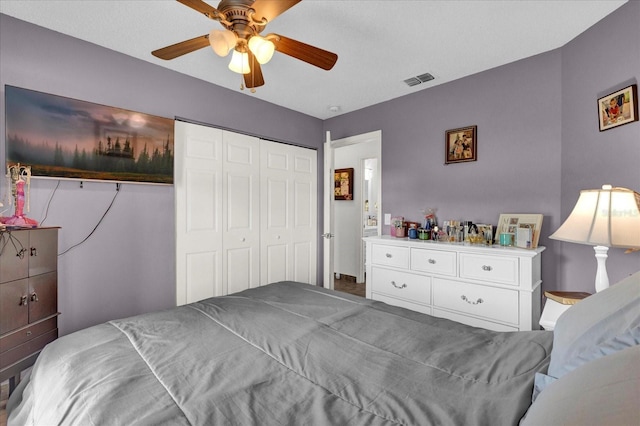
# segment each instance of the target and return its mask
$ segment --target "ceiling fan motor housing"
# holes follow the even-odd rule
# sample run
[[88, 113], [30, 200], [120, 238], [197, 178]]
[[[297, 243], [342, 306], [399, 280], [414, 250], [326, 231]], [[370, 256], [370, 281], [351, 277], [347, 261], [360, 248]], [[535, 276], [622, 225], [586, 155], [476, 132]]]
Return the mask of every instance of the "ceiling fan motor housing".
[[258, 34], [263, 31], [266, 25], [251, 19], [250, 11], [254, 10], [250, 6], [255, 2], [252, 0], [222, 0], [218, 7], [219, 12], [225, 15], [226, 19], [230, 24], [221, 23], [228, 29], [236, 33], [240, 39], [247, 41], [252, 35]]

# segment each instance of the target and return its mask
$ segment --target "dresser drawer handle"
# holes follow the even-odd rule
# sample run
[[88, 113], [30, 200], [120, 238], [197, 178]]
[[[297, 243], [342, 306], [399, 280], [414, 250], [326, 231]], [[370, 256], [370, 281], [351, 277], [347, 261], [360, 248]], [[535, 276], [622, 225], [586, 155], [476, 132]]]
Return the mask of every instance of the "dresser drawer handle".
[[390, 253], [386, 253], [386, 257], [388, 258], [392, 258], [392, 254]]
[[395, 288], [402, 289], [407, 287], [407, 284], [405, 283], [404, 282], [401, 286], [397, 285], [395, 281], [391, 281], [391, 283]]
[[436, 260], [431, 258], [429, 260], [428, 258], [428, 263], [431, 264], [435, 264], [436, 262]]
[[493, 268], [491, 266], [487, 265], [483, 265], [482, 268], [485, 271], [491, 271]]
[[461, 298], [464, 301], [470, 304], [475, 305], [480, 304], [484, 302], [482, 298], [478, 298], [475, 302], [470, 300], [464, 295], [462, 295]]

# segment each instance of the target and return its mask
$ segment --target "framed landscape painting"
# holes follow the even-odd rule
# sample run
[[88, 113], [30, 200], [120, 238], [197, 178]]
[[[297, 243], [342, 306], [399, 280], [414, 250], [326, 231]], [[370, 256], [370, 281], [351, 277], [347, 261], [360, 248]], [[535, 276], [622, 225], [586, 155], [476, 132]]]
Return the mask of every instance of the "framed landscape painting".
[[6, 85], [5, 98], [7, 164], [23, 164], [31, 167], [32, 176], [48, 178], [165, 184], [172, 184], [174, 171], [174, 120], [166, 118], [30, 90]]

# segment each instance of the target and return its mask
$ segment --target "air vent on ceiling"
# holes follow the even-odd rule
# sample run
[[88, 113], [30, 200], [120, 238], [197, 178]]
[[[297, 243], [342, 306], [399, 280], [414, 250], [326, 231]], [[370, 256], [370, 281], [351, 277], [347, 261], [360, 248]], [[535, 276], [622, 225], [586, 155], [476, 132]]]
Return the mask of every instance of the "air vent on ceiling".
[[415, 86], [424, 82], [426, 82], [434, 79], [434, 76], [429, 73], [425, 73], [414, 77], [412, 77], [403, 81], [409, 86]]

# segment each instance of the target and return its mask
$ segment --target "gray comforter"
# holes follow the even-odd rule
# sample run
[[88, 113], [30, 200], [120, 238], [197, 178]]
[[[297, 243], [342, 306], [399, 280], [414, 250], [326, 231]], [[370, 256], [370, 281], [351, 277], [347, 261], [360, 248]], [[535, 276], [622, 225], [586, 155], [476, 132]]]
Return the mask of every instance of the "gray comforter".
[[168, 310], [105, 323], [63, 337], [44, 348], [25, 387], [24, 381], [9, 401], [9, 425], [37, 424], [123, 425], [515, 425], [530, 405], [534, 372], [547, 369], [553, 334], [541, 331], [501, 333], [471, 327], [380, 303], [299, 283], [281, 282], [223, 297], [213, 298]]

